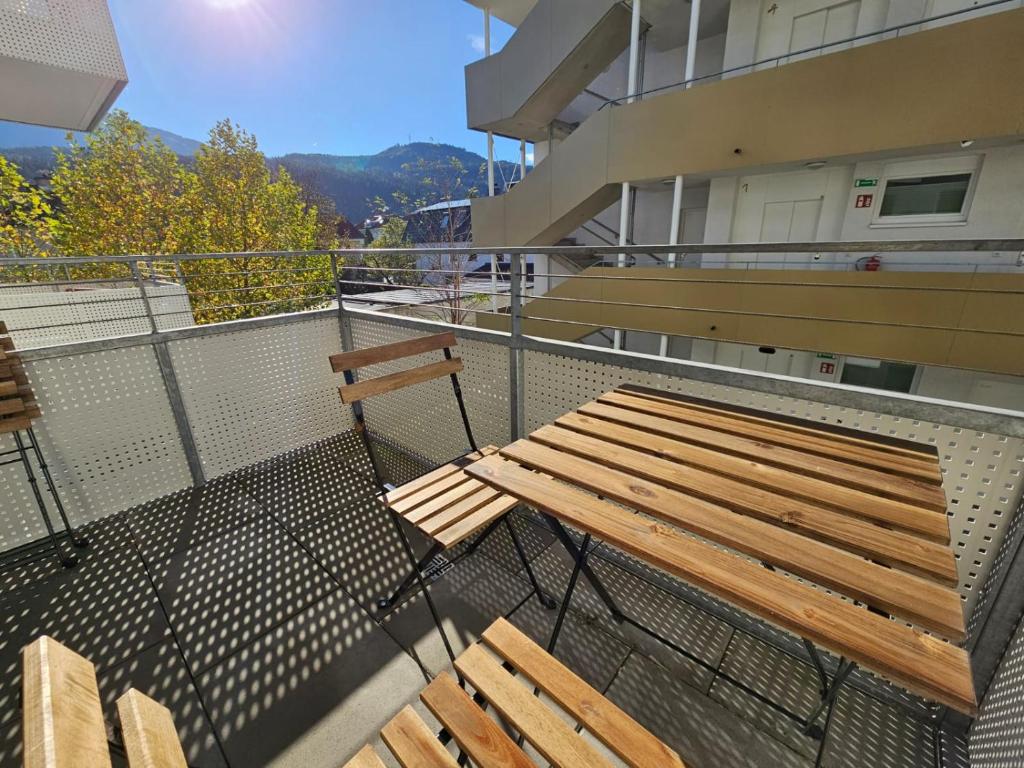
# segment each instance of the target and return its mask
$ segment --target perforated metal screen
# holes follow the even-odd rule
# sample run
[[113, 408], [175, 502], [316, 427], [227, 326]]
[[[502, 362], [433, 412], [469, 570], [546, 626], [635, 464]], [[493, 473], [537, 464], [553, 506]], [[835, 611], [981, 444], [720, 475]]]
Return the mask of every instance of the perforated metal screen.
[[[70, 517], [78, 525], [186, 487], [192, 483], [153, 348], [141, 346], [28, 362], [26, 369], [44, 415], [34, 427]], [[45, 532], [21, 464], [0, 466], [0, 551], [40, 538]], [[11, 435], [0, 436], [0, 450], [14, 449]]]
[[100, 76], [114, 80], [123, 80], [127, 78], [106, 0], [0, 0], [0, 55], [46, 65]]
[[1019, 627], [1000, 665], [972, 729], [969, 741], [969, 752], [972, 768], [1018, 768], [1024, 764], [1024, 622]]

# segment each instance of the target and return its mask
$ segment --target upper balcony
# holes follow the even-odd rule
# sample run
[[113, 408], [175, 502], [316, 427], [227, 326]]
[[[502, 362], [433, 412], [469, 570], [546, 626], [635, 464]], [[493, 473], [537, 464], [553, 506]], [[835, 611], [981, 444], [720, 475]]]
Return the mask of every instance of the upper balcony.
[[[479, 245], [551, 245], [615, 202], [622, 183], [654, 183], [679, 175], [697, 179], [797, 170], [816, 162], [853, 163], [869, 158], [909, 157], [960, 150], [961, 141], [971, 140], [976, 147], [1014, 144], [1024, 133], [1020, 118], [1024, 105], [1018, 84], [1024, 77], [1024, 62], [1017, 41], [1024, 32], [1024, 10], [1016, 9], [917, 31], [919, 24], [896, 37], [836, 51], [838, 45], [818, 49], [827, 55], [808, 58], [786, 55], [752, 68], [745, 64], [724, 79], [704, 78], [688, 89], [659, 89], [630, 104], [620, 101], [591, 115], [508, 194], [473, 201], [473, 241]], [[869, 42], [880, 36], [870, 32], [864, 39]]]
[[[606, 543], [591, 562], [613, 594], [675, 643], [675, 651], [608, 617], [593, 591], [581, 590], [568, 612], [558, 657], [681, 754], [688, 765], [810, 766], [821, 749], [826, 765], [919, 767], [983, 765], [1019, 734], [1024, 689], [1019, 672], [1024, 630], [1015, 630], [1024, 600], [1020, 590], [1024, 412], [599, 348], [525, 335], [521, 261], [514, 257], [504, 291], [463, 294], [449, 270], [435, 275], [422, 290], [436, 299], [382, 312], [373, 293], [354, 293], [387, 273], [380, 251], [260, 255], [259, 300], [223, 280], [252, 264], [253, 254], [136, 258], [12, 260], [0, 262], [0, 318], [8, 324], [43, 414], [34, 427], [68, 515], [93, 538], [77, 569], [65, 571], [34, 544], [45, 534], [21, 465], [0, 467], [0, 547], [20, 560], [2, 571], [0, 662], [0, 764], [21, 761], [17, 651], [43, 632], [95, 661], [106, 709], [131, 684], [171, 707], [191, 766], [301, 764], [310, 768], [342, 764], [449, 662], [419, 594], [384, 614], [372, 605], [383, 587], [403, 576], [404, 553], [375, 492], [352, 412], [340, 404], [328, 355], [447, 330], [457, 336], [466, 409], [479, 443], [504, 445], [624, 383], [659, 387], [758, 416], [804, 417], [843, 434], [928, 445], [940, 461], [949, 528], [981, 711], [974, 724], [865, 670], [852, 673], [821, 741], [804, 734], [785, 713], [818, 701], [819, 676], [799, 638]], [[530, 583], [506, 540], [495, 539], [470, 556], [460, 549], [433, 566], [429, 576], [442, 620], [462, 650], [494, 619], [504, 614], [537, 640], [546, 637], [556, 617], [530, 598]], [[388, 478], [398, 484], [465, 451], [458, 412], [446, 379], [368, 400], [365, 415]], [[514, 517], [530, 562], [545, 588], [560, 594], [573, 568], [542, 519], [526, 506]], [[477, 328], [491, 297], [512, 304], [512, 333]], [[408, 274], [426, 253], [394, 253]], [[824, 673], [834, 673], [839, 659], [826, 655]], [[221, 312], [245, 319], [208, 323]], [[211, 283], [203, 268], [218, 261]], [[360, 264], [372, 252], [375, 268]]]
[[106, 0], [16, 0], [0, 3], [0, 119], [77, 130], [93, 130], [127, 83], [127, 75]]

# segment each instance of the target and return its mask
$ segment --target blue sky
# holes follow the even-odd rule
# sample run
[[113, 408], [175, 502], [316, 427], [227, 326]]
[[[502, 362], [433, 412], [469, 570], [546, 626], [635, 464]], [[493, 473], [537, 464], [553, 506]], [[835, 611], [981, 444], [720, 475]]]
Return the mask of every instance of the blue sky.
[[[482, 12], [461, 0], [122, 0], [108, 0], [130, 79], [117, 104], [141, 122], [201, 140], [217, 120], [228, 116], [253, 133], [268, 156], [294, 152], [322, 152], [338, 154], [371, 154], [397, 143], [428, 141], [451, 143], [485, 154], [485, 135], [466, 129], [463, 67], [482, 56]], [[518, 143], [496, 138], [497, 156], [518, 161]], [[496, 19], [492, 24], [492, 46], [498, 51], [512, 30]]]

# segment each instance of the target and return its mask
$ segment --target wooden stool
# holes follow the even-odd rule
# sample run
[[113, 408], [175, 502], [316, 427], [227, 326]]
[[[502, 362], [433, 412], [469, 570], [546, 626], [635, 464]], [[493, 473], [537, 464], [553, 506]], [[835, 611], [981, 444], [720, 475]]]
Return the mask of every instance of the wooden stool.
[[69, 538], [75, 547], [88, 547], [88, 540], [73, 530], [32, 427], [32, 422], [42, 415], [27, 377], [21, 358], [16, 354], [13, 341], [4, 322], [0, 321], [0, 435], [11, 434], [15, 444], [15, 449], [0, 452], [0, 458], [14, 455], [18, 457], [0, 461], [0, 466], [20, 462], [23, 466], [34, 497], [46, 527], [50, 543], [64, 567], [72, 567], [78, 564], [78, 556], [74, 552], [66, 554], [61, 546], [42, 495], [30, 459], [30, 452], [34, 455]]

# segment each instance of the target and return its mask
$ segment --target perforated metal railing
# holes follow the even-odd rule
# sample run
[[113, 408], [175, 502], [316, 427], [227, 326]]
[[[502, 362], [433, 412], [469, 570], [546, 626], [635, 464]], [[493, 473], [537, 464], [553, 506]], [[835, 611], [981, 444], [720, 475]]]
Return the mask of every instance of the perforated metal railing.
[[[462, 381], [478, 441], [501, 444], [626, 381], [935, 444], [941, 457], [964, 608], [971, 616], [972, 645], [992, 623], [977, 618], [999, 601], [990, 588], [975, 612], [994, 563], [1009, 563], [1017, 554], [1010, 533], [1024, 482], [1024, 414], [795, 379], [523, 336], [514, 315], [512, 334], [351, 307], [347, 306], [164, 330], [154, 323], [136, 333], [27, 349], [22, 353], [45, 416], [35, 425], [75, 523], [98, 518], [351, 428], [350, 413], [339, 405], [327, 357], [345, 346], [359, 348], [454, 327], [466, 366]], [[464, 450], [460, 430], [438, 428], [459, 420], [450, 398], [426, 385], [421, 390], [392, 393], [367, 403], [368, 422], [379, 435], [411, 453], [439, 463]], [[1014, 735], [1024, 701], [1019, 632], [999, 668], [971, 737], [986, 766], [1012, 765], [1020, 743]], [[42, 531], [18, 466], [0, 467], [0, 551], [40, 538]], [[879, 701], [897, 701], [933, 720], [942, 713], [889, 688]], [[508, 296], [514, 307], [522, 300], [521, 281], [512, 279]], [[869, 722], [888, 717], [884, 709], [850, 714]], [[770, 641], [785, 646], [784, 633], [761, 627]], [[890, 738], [902, 727], [892, 720]]]

